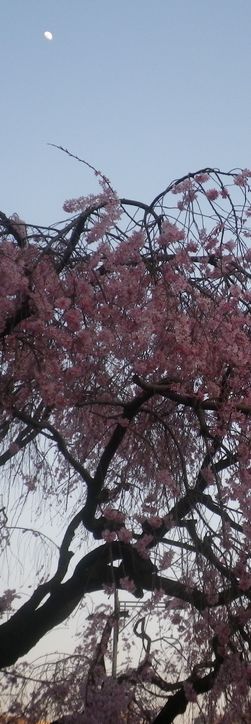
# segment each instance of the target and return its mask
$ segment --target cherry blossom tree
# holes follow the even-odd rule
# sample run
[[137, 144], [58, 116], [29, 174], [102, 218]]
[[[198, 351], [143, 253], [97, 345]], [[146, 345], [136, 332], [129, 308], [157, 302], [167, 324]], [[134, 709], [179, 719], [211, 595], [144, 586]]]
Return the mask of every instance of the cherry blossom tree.
[[[9, 583], [1, 595], [0, 658], [3, 686], [13, 714], [25, 714], [30, 722], [42, 717], [52, 721], [118, 723], [171, 722], [190, 707], [210, 722], [250, 721], [250, 657], [251, 576], [250, 561], [251, 511], [250, 485], [251, 351], [250, 279], [251, 275], [249, 170], [222, 172], [207, 168], [174, 181], [150, 203], [118, 198], [107, 178], [97, 171], [100, 193], [68, 201], [63, 204], [71, 219], [49, 227], [34, 226], [1, 212], [0, 287], [1, 385], [0, 431], [1, 441], [1, 552]], [[79, 605], [85, 622], [84, 634], [72, 653], [34, 668], [20, 661], [46, 633], [69, 618]], [[22, 532], [29, 536], [27, 561], [23, 560], [18, 588], [14, 552]], [[137, 606], [132, 620], [123, 640], [120, 600], [125, 596]], [[117, 631], [119, 635], [117, 668], [110, 655]], [[90, 593], [96, 606], [90, 616], [86, 601]], [[27, 595], [27, 574], [34, 588]], [[52, 545], [50, 557], [44, 551]]]

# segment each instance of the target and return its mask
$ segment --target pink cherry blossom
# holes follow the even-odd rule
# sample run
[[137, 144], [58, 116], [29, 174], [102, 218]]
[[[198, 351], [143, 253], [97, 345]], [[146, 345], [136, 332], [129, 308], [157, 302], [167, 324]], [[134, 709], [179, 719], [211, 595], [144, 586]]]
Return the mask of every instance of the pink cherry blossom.
[[[2, 557], [2, 580], [0, 640], [1, 690], [11, 715], [33, 721], [58, 721], [142, 724], [156, 719], [160, 711], [167, 721], [173, 720], [190, 701], [192, 719], [197, 715], [196, 698], [206, 721], [250, 721], [250, 662], [249, 658], [251, 574], [250, 563], [251, 517], [251, 390], [250, 377], [251, 337], [250, 172], [246, 169], [225, 173], [207, 167], [176, 180], [150, 202], [119, 199], [107, 178], [98, 171], [99, 192], [65, 202], [64, 210], [73, 216], [57, 226], [39, 228], [0, 212], [0, 311], [0, 460], [2, 469], [0, 499], [0, 550]], [[64, 643], [64, 626], [69, 619], [77, 649], [47, 657], [31, 664], [30, 650], [57, 625]]]
[[213, 201], [217, 199], [219, 194], [218, 190], [214, 188], [212, 188], [208, 190], [207, 189], [206, 194], [207, 198], [211, 201]]
[[126, 576], [127, 577], [120, 578], [120, 584], [121, 588], [126, 590], [129, 592], [133, 593], [135, 590], [135, 585], [134, 581], [130, 579]]

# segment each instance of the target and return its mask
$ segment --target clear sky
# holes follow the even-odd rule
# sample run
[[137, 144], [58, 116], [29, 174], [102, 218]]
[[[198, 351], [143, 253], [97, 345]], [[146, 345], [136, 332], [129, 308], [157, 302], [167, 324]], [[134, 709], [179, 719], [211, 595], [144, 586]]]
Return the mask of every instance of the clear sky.
[[[97, 188], [97, 182], [86, 168], [46, 145], [51, 142], [63, 145], [104, 171], [120, 194], [148, 201], [173, 178], [206, 165], [214, 165], [226, 169], [237, 166], [250, 166], [251, 96], [251, 0], [101, 0], [1, 0], [0, 18], [1, 28], [0, 59], [1, 93], [1, 199], [0, 208], [8, 214], [16, 211], [28, 221], [47, 224], [63, 218], [62, 205], [65, 198], [87, 194]], [[46, 29], [54, 33], [52, 42], [44, 40], [43, 33]]]

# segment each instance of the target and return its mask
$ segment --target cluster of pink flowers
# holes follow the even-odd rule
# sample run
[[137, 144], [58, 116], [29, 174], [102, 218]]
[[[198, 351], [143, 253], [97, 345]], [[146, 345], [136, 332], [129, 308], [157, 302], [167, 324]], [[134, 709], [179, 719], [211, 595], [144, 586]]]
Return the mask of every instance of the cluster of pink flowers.
[[206, 194], [207, 198], [211, 201], [215, 201], [218, 197], [219, 195], [219, 191], [217, 189], [213, 188], [212, 188], [208, 190], [207, 189]]
[[18, 595], [16, 591], [16, 589], [6, 589], [0, 598], [0, 613], [5, 612], [3, 611], [8, 611], [11, 609], [14, 599], [18, 597]]
[[186, 178], [186, 179], [180, 182], [175, 184], [172, 189], [172, 193], [175, 194], [186, 193], [190, 193], [194, 191], [196, 187], [192, 179], [188, 178]]
[[[101, 176], [102, 194], [65, 202], [64, 210], [80, 216], [55, 235], [55, 254], [51, 232], [27, 247], [21, 248], [5, 235], [0, 251], [0, 331], [2, 335], [1, 413], [0, 430], [3, 441], [3, 462], [8, 461], [12, 481], [22, 477], [23, 501], [31, 490], [71, 505], [72, 492], [90, 514], [86, 534], [91, 545], [100, 534], [105, 557], [84, 583], [87, 593], [112, 578], [107, 573], [106, 542], [122, 557], [121, 570], [128, 572], [125, 555], [131, 550], [136, 563], [135, 581], [128, 575], [120, 577], [120, 588], [138, 596], [137, 563], [149, 596], [147, 613], [162, 611], [161, 626], [168, 623], [171, 642], [178, 636], [187, 678], [194, 664], [213, 654], [212, 635], [216, 634], [221, 652], [227, 659], [233, 643], [245, 655], [247, 639], [237, 622], [248, 628], [247, 600], [251, 589], [250, 554], [251, 524], [250, 414], [251, 410], [250, 368], [250, 305], [251, 299], [250, 202], [245, 206], [251, 172], [246, 169], [227, 178], [224, 188], [218, 174], [203, 172], [173, 185], [171, 191], [181, 196], [176, 208], [176, 198], [167, 204], [159, 197], [154, 214], [144, 207], [141, 222], [125, 214], [117, 225], [122, 208], [107, 179]], [[89, 714], [102, 722], [123, 721], [130, 696], [99, 668]], [[102, 637], [105, 624], [111, 620], [110, 613], [91, 618], [87, 627], [88, 653], [96, 650], [98, 633]], [[0, 598], [1, 611], [10, 609], [17, 592], [8, 588]], [[196, 693], [189, 678], [183, 686], [188, 701], [196, 702]], [[70, 247], [78, 222], [85, 223], [75, 248]], [[172, 664], [173, 680], [180, 675], [177, 647]], [[240, 200], [235, 209], [228, 197], [234, 182], [234, 196]], [[56, 689], [58, 698], [65, 698], [64, 683]], [[236, 680], [242, 684], [236, 656]], [[102, 587], [106, 593], [114, 593], [114, 586]], [[102, 643], [102, 655], [109, 656], [108, 648]], [[231, 668], [224, 670], [231, 683]], [[29, 465], [24, 457], [26, 440]], [[47, 448], [52, 470], [46, 463]], [[100, 480], [105, 485], [100, 494]]]
[[251, 172], [249, 169], [245, 169], [240, 172], [240, 173], [235, 175], [234, 177], [234, 181], [235, 185], [243, 187], [247, 186], [248, 182], [248, 180], [251, 176]]
[[123, 542], [126, 543], [130, 543], [133, 537], [132, 531], [131, 531], [124, 527], [122, 527], [118, 530], [117, 535], [118, 539]]
[[107, 520], [115, 521], [119, 523], [123, 523], [125, 519], [125, 514], [121, 511], [117, 509], [109, 507], [106, 507], [103, 512]]
[[219, 641], [221, 645], [225, 646], [228, 642], [230, 637], [231, 631], [229, 626], [228, 623], [224, 622], [220, 622], [215, 625], [215, 632]]
[[136, 587], [134, 581], [127, 576], [120, 578], [120, 585], [122, 589], [127, 590], [127, 591], [132, 593], [134, 592]]
[[170, 567], [173, 560], [174, 554], [172, 550], [170, 549], [164, 553], [161, 559], [160, 566], [160, 570], [165, 570], [169, 568]]
[[117, 535], [115, 531], [111, 531], [108, 529], [104, 529], [102, 533], [102, 538], [106, 543], [110, 543], [116, 540]]
[[200, 173], [195, 175], [195, 181], [200, 184], [203, 184], [209, 181], [210, 177], [208, 173]]
[[197, 694], [193, 686], [192, 682], [188, 681], [186, 681], [183, 683], [183, 687], [187, 701], [192, 702], [196, 702], [197, 700]]
[[149, 545], [152, 541], [153, 540], [153, 536], [149, 534], [145, 534], [136, 542], [135, 547], [137, 551], [141, 557], [146, 559], [150, 557]]
[[159, 237], [159, 243], [161, 246], [165, 246], [181, 241], [185, 239], [185, 230], [181, 228], [174, 224], [167, 221], [163, 223], [162, 228], [161, 234]]

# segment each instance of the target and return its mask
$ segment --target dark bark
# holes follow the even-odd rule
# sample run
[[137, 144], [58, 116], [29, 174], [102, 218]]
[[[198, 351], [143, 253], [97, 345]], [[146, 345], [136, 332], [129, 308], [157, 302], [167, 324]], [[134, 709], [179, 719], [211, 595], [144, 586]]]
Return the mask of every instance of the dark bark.
[[[201, 611], [207, 607], [215, 607], [208, 602], [205, 594], [196, 588], [190, 590], [182, 583], [158, 575], [157, 570], [150, 559], [143, 559], [131, 545], [120, 542], [101, 545], [88, 554], [78, 563], [72, 576], [63, 583], [60, 579], [68, 566], [61, 561], [60, 569], [51, 580], [36, 589], [29, 600], [6, 622], [0, 626], [0, 669], [15, 664], [18, 658], [28, 653], [44, 635], [68, 618], [85, 594], [101, 590], [104, 585], [115, 585], [119, 590], [121, 587], [120, 579], [127, 576], [135, 582], [135, 597], [142, 597], [144, 591], [151, 591], [155, 588], [163, 590], [169, 597], [176, 597], [194, 606], [197, 610]], [[231, 586], [219, 592], [216, 605], [226, 604], [235, 599], [239, 593]], [[119, 567], [113, 567], [111, 561], [121, 560]], [[71, 556], [71, 552], [67, 550], [68, 559], [68, 563]]]
[[[185, 692], [182, 686], [176, 693], [169, 697], [166, 703], [152, 723], [155, 724], [172, 724], [177, 716], [185, 712], [189, 702], [186, 697]], [[193, 688], [197, 695], [205, 693], [211, 690], [223, 660], [223, 659], [219, 657], [216, 661], [214, 670], [201, 679], [191, 680], [190, 683], [192, 684]]]

